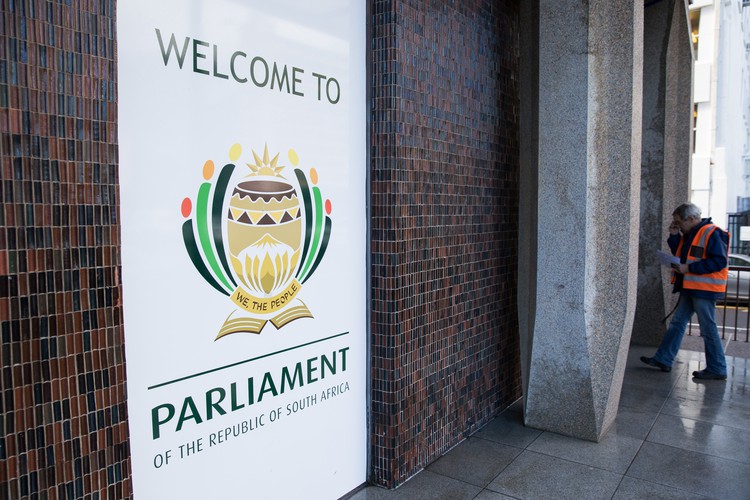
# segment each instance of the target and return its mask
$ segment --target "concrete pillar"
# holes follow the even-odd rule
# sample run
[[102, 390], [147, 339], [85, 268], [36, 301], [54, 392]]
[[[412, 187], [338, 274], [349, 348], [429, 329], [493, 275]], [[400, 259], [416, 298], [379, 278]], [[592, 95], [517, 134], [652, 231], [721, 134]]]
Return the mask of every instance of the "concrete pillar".
[[639, 246], [638, 296], [631, 343], [658, 346], [667, 327], [661, 320], [672, 310], [676, 302], [669, 285], [670, 271], [657, 264], [654, 258], [657, 250], [669, 251], [665, 241], [674, 208], [688, 200], [692, 134], [691, 101], [692, 50], [686, 0], [668, 0], [647, 5], [644, 11], [644, 68], [648, 68], [643, 77], [643, 133], [641, 171], [641, 222]]
[[525, 423], [530, 426], [597, 442], [615, 419], [635, 307], [637, 276], [637, 245], [639, 224], [643, 5], [603, 0], [523, 2], [522, 17], [538, 24], [537, 43], [530, 40], [537, 28], [524, 30], [522, 75], [538, 73], [538, 87], [522, 94], [522, 199], [537, 206], [523, 209], [521, 215], [520, 255], [527, 259], [519, 266], [519, 282], [533, 278], [519, 289], [525, 388]]

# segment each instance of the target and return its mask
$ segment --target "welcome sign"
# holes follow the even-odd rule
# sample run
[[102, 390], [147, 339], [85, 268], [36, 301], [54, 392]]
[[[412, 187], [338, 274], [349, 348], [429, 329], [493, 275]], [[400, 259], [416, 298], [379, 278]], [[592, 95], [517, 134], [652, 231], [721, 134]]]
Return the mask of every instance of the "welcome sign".
[[134, 492], [139, 498], [263, 498], [340, 497], [366, 481], [366, 364], [365, 287], [366, 183], [364, 5], [348, 1], [304, 2], [159, 1], [131, 0], [117, 3], [123, 305], [127, 363], [127, 386]]

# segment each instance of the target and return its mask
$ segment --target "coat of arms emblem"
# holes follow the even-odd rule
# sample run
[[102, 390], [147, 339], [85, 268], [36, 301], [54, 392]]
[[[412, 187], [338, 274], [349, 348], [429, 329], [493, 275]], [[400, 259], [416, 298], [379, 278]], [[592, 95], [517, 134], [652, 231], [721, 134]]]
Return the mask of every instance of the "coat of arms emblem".
[[235, 176], [236, 164], [242, 155], [242, 146], [236, 143], [229, 151], [229, 162], [222, 167], [217, 176], [214, 161], [204, 162], [202, 182], [195, 197], [183, 199], [181, 210], [185, 220], [182, 227], [183, 240], [191, 261], [204, 280], [216, 290], [230, 297], [235, 306], [218, 332], [217, 339], [232, 333], [260, 333], [269, 321], [278, 329], [297, 319], [313, 317], [312, 313], [298, 296], [304, 283], [313, 275], [326, 252], [331, 233], [331, 201], [323, 198], [318, 183], [317, 171], [312, 167], [307, 176], [298, 166], [299, 160], [295, 150], [289, 150], [288, 157], [293, 167], [296, 186], [280, 174], [285, 167], [279, 164], [279, 153], [270, 159], [266, 144], [262, 157], [252, 150], [253, 161], [246, 164], [249, 169], [246, 175]]

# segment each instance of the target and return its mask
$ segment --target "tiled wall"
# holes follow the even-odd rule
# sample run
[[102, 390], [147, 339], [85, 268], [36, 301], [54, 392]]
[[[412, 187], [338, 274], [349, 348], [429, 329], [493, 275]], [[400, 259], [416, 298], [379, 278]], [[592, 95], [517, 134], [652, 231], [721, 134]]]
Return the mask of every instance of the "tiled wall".
[[[372, 257], [373, 291], [372, 437], [373, 481], [395, 487], [520, 396], [515, 286], [518, 191], [518, 10], [517, 1], [379, 0], [372, 1]], [[115, 0], [78, 1], [4, 0], [0, 3], [0, 314], [2, 370], [0, 374], [0, 498], [124, 498], [131, 494], [125, 387], [125, 367], [119, 277], [119, 223], [116, 124]]]
[[119, 280], [120, 234], [116, 129], [115, 0], [85, 1], [1, 0], [0, 7], [0, 313], [2, 370], [0, 374], [0, 498], [123, 498], [131, 494], [125, 388], [125, 367]]
[[372, 200], [372, 388], [372, 481], [390, 487], [395, 487], [482, 425], [521, 395], [516, 289], [519, 152], [518, 1], [509, 0], [375, 0], [372, 5]]

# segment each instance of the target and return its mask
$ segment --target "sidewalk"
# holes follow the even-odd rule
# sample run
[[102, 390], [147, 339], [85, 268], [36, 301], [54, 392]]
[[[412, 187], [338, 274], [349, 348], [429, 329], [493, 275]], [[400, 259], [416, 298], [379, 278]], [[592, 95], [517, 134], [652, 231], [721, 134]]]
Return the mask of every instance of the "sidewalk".
[[[631, 346], [616, 422], [600, 443], [587, 442], [525, 427], [522, 422], [521, 400], [396, 490], [368, 487], [351, 496], [352, 500], [430, 499], [462, 499], [495, 500], [511, 498], [522, 499], [728, 499], [746, 500], [750, 498], [750, 360], [741, 356], [750, 347], [732, 342], [727, 348], [728, 359], [729, 375], [727, 381], [693, 381], [691, 371], [703, 368], [703, 352], [681, 350], [671, 373], [662, 373], [637, 361], [641, 355], [652, 355], [654, 348]], [[686, 337], [683, 347], [702, 349], [702, 339]]]

